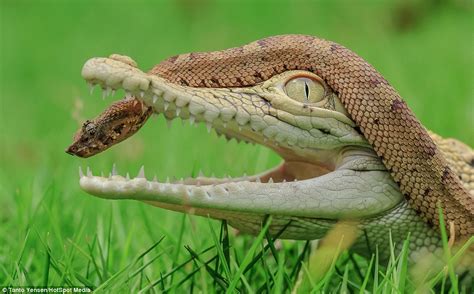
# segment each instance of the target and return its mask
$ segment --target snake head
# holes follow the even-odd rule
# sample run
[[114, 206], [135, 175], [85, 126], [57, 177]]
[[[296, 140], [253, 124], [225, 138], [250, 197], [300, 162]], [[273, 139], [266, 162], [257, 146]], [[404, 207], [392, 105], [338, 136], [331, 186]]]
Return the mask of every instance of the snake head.
[[74, 134], [73, 142], [65, 151], [70, 154], [85, 158], [95, 155], [126, 139], [136, 133], [143, 125], [152, 113], [152, 108], [145, 106], [141, 101], [134, 99], [127, 99], [116, 102], [110, 106], [95, 119], [85, 121], [80, 129]]

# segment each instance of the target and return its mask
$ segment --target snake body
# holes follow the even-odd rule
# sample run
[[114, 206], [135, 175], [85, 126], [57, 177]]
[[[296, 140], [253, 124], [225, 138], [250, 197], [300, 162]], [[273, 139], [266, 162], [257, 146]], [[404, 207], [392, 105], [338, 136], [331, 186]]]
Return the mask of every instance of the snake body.
[[290, 70], [303, 70], [312, 72], [323, 78], [326, 82], [339, 97], [349, 114], [385, 165], [412, 207], [418, 212], [425, 221], [436, 226], [439, 222], [438, 206], [442, 207], [445, 223], [453, 225], [457, 236], [468, 236], [474, 234], [474, 201], [454, 170], [450, 167], [442, 152], [396, 91], [370, 64], [348, 49], [336, 43], [310, 36], [298, 35], [284, 35], [262, 39], [244, 46], [220, 51], [183, 54], [172, 57], [155, 66], [149, 73], [158, 75], [173, 83], [190, 87], [221, 88], [243, 87], [252, 86], [268, 79], [277, 74]]

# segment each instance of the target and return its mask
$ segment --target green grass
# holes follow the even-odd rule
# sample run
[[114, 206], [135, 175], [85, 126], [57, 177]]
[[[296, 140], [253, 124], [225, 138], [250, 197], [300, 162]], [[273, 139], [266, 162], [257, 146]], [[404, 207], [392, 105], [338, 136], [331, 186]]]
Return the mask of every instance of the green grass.
[[[77, 166], [90, 166], [96, 171], [110, 172], [112, 164], [117, 163], [119, 171], [135, 173], [144, 162], [148, 175], [154, 171], [161, 180], [169, 175], [186, 176], [200, 169], [206, 174], [234, 176], [261, 171], [280, 162], [278, 157], [262, 147], [231, 143], [208, 134], [204, 126], [194, 128], [175, 122], [169, 131], [162, 117], [150, 121], [136, 136], [100, 155], [86, 160], [71, 157], [64, 152], [80, 122], [99, 113], [112, 100], [102, 101], [97, 90], [91, 97], [79, 74], [82, 64], [90, 57], [120, 53], [132, 56], [144, 70], [168, 56], [185, 52], [221, 49], [240, 45], [269, 35], [296, 33], [316, 35], [339, 42], [357, 52], [376, 67], [398, 90], [425, 126], [441, 135], [459, 139], [474, 146], [474, 100], [472, 88], [474, 63], [472, 20], [472, 4], [467, 1], [403, 1], [310, 1], [236, 2], [204, 0], [158, 1], [5, 1], [0, 1], [0, 208], [0, 285], [35, 285], [88, 286], [108, 292], [224, 292], [227, 288], [239, 292], [289, 292], [311, 271], [311, 265], [304, 264], [309, 258], [311, 246], [305, 241], [273, 241], [264, 230], [258, 237], [242, 236], [222, 222], [162, 210], [134, 201], [108, 201], [92, 197], [79, 190]], [[406, 251], [393, 256], [388, 265], [379, 265], [375, 255], [371, 261], [344, 253], [331, 264], [323, 282], [312, 281], [311, 285], [327, 292], [409, 292], [418, 287], [406, 268]], [[463, 291], [453, 274], [440, 274], [427, 285], [427, 289]]]

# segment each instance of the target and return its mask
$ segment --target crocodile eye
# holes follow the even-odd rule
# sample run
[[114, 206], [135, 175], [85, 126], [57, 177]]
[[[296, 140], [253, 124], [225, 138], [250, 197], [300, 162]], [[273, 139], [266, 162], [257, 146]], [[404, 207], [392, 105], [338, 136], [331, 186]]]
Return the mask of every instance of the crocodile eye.
[[284, 88], [287, 95], [291, 98], [300, 102], [307, 103], [315, 103], [320, 101], [324, 98], [325, 94], [325, 89], [323, 85], [319, 82], [315, 80], [305, 77], [299, 77], [291, 80], [286, 83]]

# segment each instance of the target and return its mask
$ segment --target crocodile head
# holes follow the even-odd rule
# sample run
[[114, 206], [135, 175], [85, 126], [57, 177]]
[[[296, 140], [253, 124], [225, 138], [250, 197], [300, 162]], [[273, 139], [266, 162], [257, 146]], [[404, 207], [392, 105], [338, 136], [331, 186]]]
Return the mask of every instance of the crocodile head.
[[[113, 171], [110, 177], [98, 177], [89, 172], [84, 176], [81, 171], [80, 186], [89, 193], [107, 199], [135, 199], [168, 209], [210, 216], [219, 219], [227, 219], [231, 225], [250, 233], [257, 233], [266, 214], [275, 216], [270, 231], [275, 232], [287, 225], [282, 237], [298, 239], [312, 239], [321, 237], [336, 220], [347, 218], [373, 218], [401, 203], [403, 198], [384, 166], [348, 115], [335, 92], [317, 75], [307, 71], [293, 70], [282, 73], [249, 87], [208, 88], [192, 87], [171, 82], [150, 71], [143, 73], [129, 57], [113, 55], [108, 58], [94, 58], [87, 61], [82, 70], [82, 75], [88, 83], [100, 86], [107, 94], [113, 90], [122, 89], [156, 114], [163, 114], [168, 121], [179, 118], [192, 124], [201, 123], [227, 137], [256, 143], [272, 149], [284, 159], [283, 163], [260, 174], [235, 178], [212, 178], [200, 176], [170, 183], [147, 179], [142, 169], [136, 178], [130, 179], [118, 175]], [[117, 142], [111, 141], [107, 148]], [[81, 134], [75, 141], [80, 141]], [[288, 226], [289, 221], [295, 224]]]

